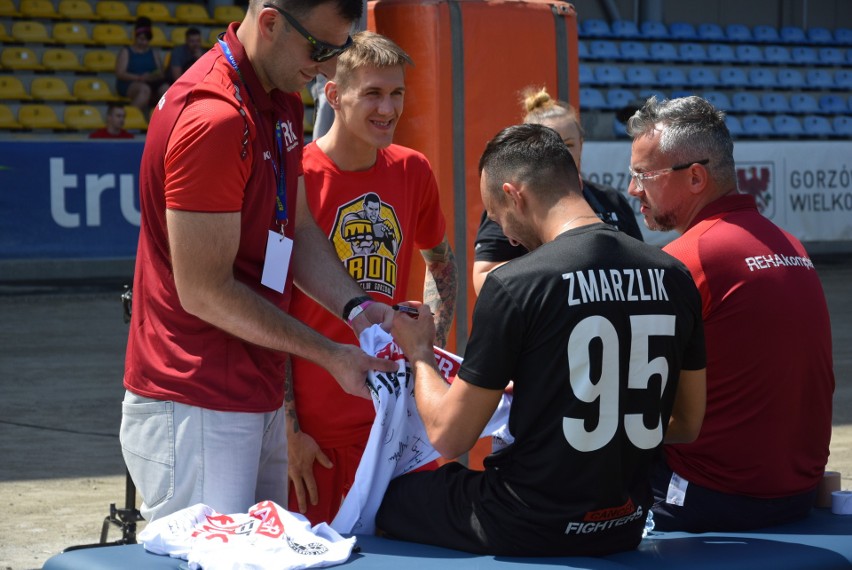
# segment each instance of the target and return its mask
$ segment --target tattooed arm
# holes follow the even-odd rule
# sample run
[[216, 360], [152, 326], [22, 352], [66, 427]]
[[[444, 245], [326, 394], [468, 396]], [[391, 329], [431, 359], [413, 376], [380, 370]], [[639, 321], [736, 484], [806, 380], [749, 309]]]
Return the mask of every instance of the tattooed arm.
[[454, 255], [446, 237], [435, 248], [420, 251], [426, 263], [426, 270], [423, 295], [423, 300], [430, 308], [434, 316], [436, 333], [436, 343], [441, 347], [445, 346], [454, 315], [457, 296], [458, 278], [458, 273]]

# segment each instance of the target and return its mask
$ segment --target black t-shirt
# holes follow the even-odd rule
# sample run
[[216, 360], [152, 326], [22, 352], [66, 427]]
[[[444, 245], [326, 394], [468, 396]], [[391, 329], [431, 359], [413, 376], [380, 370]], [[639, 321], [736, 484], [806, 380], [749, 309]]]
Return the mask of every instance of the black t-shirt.
[[602, 224], [594, 224], [568, 231], [525, 256], [490, 272], [474, 308], [472, 330], [458, 378], [486, 389], [501, 389], [514, 380], [514, 397], [508, 425], [516, 443], [486, 459], [486, 478], [494, 495], [494, 518], [544, 534], [555, 543], [609, 544], [639, 540], [651, 500], [650, 469], [669, 420], [680, 369], [695, 370], [706, 367], [700, 296], [687, 269], [670, 255]]
[[[622, 194], [612, 187], [594, 184], [584, 180], [583, 194], [589, 204], [602, 221], [639, 240], [643, 240], [642, 234], [633, 211], [628, 201]], [[488, 219], [484, 211], [475, 240], [474, 261], [501, 262], [508, 261], [519, 257], [528, 251], [522, 246], [513, 246], [506, 237], [498, 224]]]

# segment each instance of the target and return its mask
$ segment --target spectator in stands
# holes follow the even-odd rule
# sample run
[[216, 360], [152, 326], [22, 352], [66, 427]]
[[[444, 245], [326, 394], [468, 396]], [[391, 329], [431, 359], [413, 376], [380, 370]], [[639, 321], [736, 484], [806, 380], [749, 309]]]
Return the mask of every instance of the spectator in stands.
[[95, 139], [130, 139], [135, 138], [133, 134], [124, 129], [126, 115], [126, 111], [123, 104], [117, 103], [108, 103], [105, 120], [106, 126], [90, 133], [88, 138]]
[[129, 99], [131, 104], [146, 113], [166, 91], [169, 86], [165, 79], [164, 63], [161, 51], [150, 46], [150, 41], [153, 37], [151, 20], [146, 17], [138, 17], [134, 25], [134, 41], [130, 46], [122, 48], [117, 56], [115, 73], [116, 77], [116, 89], [118, 94]]
[[171, 52], [169, 60], [169, 80], [174, 83], [204, 52], [201, 31], [195, 27], [190, 27], [186, 29], [185, 38], [185, 43], [174, 47]]
[[627, 123], [632, 142], [630, 194], [639, 200], [646, 225], [652, 230], [675, 230], [682, 235], [663, 249], [687, 265], [702, 295], [707, 349], [707, 411], [699, 438], [691, 443], [665, 446], [665, 457], [656, 475], [654, 516], [656, 529], [692, 531], [738, 531], [778, 524], [802, 518], [810, 511], [829, 455], [834, 381], [830, 322], [822, 286], [807, 252], [798, 240], [760, 214], [753, 196], [738, 193], [732, 142], [723, 113], [701, 98], [693, 96], [660, 102], [651, 97]]

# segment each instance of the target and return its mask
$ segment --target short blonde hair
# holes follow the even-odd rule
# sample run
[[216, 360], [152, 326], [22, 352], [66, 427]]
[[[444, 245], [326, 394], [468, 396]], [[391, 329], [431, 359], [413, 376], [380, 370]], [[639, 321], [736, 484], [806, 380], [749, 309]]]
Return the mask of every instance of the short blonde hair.
[[566, 102], [553, 99], [544, 87], [535, 87], [531, 86], [524, 89], [521, 93], [521, 103], [524, 113], [523, 122], [529, 124], [541, 124], [546, 120], [556, 118], [567, 117], [575, 122], [582, 138], [585, 134], [576, 111], [571, 105]]
[[336, 69], [335, 81], [340, 87], [344, 87], [351, 78], [355, 70], [364, 67], [384, 68], [409, 65], [414, 66], [413, 60], [407, 53], [389, 38], [371, 31], [362, 31], [352, 36], [353, 45], [339, 56]]

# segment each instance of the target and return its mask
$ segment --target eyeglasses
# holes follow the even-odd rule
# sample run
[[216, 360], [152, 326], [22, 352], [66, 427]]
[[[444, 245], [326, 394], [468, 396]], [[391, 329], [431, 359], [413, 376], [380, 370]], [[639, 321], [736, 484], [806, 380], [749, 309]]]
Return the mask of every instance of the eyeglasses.
[[341, 46], [330, 44], [317, 39], [300, 24], [297, 20], [284, 10], [270, 3], [264, 3], [263, 8], [272, 8], [278, 12], [314, 47], [310, 57], [313, 61], [320, 62], [324, 62], [339, 55], [352, 46], [352, 38], [348, 37], [346, 43]]
[[695, 164], [705, 165], [709, 163], [709, 159], [702, 159], [704, 160], [694, 161], [677, 165], [667, 168], [643, 172], [636, 172], [630, 166], [628, 169], [630, 176], [634, 179], [639, 190], [644, 191], [644, 181], [656, 178], [663, 175], [676, 171], [683, 170]]

